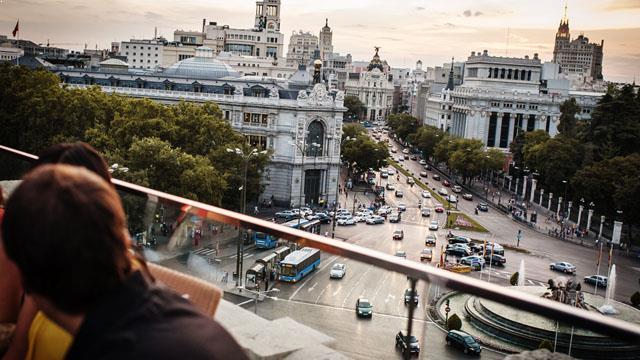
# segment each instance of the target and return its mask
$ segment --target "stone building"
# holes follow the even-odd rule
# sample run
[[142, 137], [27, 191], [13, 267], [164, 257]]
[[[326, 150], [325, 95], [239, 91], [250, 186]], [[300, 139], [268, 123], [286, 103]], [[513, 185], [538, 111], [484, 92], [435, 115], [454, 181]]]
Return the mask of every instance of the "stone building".
[[394, 87], [393, 80], [393, 76], [387, 63], [381, 60], [379, 54], [379, 48], [375, 47], [376, 51], [373, 58], [369, 63], [366, 71], [359, 73], [349, 73], [349, 77], [345, 86], [346, 94], [352, 96], [358, 97], [366, 107], [365, 118], [372, 121], [384, 120], [392, 111]]
[[579, 74], [588, 76], [594, 80], [603, 80], [602, 70], [603, 62], [603, 51], [604, 39], [600, 44], [594, 43], [590, 43], [588, 38], [581, 34], [576, 38], [571, 41], [569, 27], [569, 21], [566, 14], [566, 6], [564, 16], [561, 20], [555, 38], [555, 43], [553, 55], [553, 61], [561, 66], [561, 71], [566, 74]]
[[140, 71], [126, 71], [126, 64], [118, 71], [106, 68], [95, 71], [80, 69], [63, 69], [55, 70], [64, 84], [72, 88], [84, 88], [97, 85], [105, 92], [134, 97], [148, 98], [165, 103], [175, 103], [180, 101], [201, 102], [212, 101], [219, 105], [224, 117], [235, 130], [245, 135], [249, 144], [258, 149], [269, 149], [273, 151], [272, 159], [263, 175], [264, 190], [262, 199], [273, 199], [276, 203], [283, 206], [305, 204], [331, 203], [336, 199], [342, 128], [344, 94], [340, 92], [328, 92], [323, 84], [312, 85], [305, 70], [288, 80], [250, 76], [242, 76], [228, 65], [215, 58], [211, 48], [197, 48], [195, 57], [182, 60], [162, 72]]
[[290, 38], [288, 48], [287, 57], [286, 55], [287, 66], [294, 67], [294, 68], [301, 64], [308, 65], [313, 58], [314, 51], [318, 48], [318, 37], [308, 32], [304, 32], [301, 30], [297, 32], [293, 32]]

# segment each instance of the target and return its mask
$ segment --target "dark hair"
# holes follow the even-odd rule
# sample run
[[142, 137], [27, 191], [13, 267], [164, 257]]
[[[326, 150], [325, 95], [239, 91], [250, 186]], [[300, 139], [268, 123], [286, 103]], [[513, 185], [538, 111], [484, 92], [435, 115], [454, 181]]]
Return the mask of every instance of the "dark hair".
[[113, 188], [94, 173], [79, 167], [64, 165], [42, 165], [27, 173], [6, 204], [4, 219], [2, 223], [2, 236], [8, 257], [16, 263], [22, 275], [25, 290], [49, 299], [59, 310], [72, 314], [82, 313], [111, 291], [122, 284], [132, 267], [128, 249], [129, 242], [125, 228], [125, 218], [119, 196]]
[[106, 162], [100, 154], [89, 144], [82, 142], [64, 143], [54, 145], [46, 149], [40, 154], [39, 158], [33, 165], [34, 168], [45, 164], [55, 164], [60, 163], [84, 167], [100, 176], [108, 182], [111, 182], [111, 176]]

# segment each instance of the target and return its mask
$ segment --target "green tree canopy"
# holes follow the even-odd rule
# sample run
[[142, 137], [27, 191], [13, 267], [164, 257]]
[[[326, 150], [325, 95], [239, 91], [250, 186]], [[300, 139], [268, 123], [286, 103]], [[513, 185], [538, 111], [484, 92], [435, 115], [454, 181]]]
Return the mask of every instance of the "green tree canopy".
[[393, 114], [388, 117], [387, 122], [389, 126], [398, 137], [401, 141], [406, 141], [409, 135], [415, 133], [418, 128], [418, 119], [408, 114]]
[[375, 142], [367, 136], [363, 134], [357, 137], [355, 141], [348, 141], [343, 144], [342, 157], [346, 161], [351, 165], [356, 174], [361, 174], [365, 171], [371, 168], [375, 170], [386, 165], [386, 160], [389, 156], [388, 150], [386, 144]]
[[422, 154], [423, 158], [427, 159], [433, 156], [435, 152], [435, 148], [439, 141], [445, 137], [445, 133], [441, 130], [435, 127], [429, 126], [420, 126], [415, 133], [408, 136], [410, 142], [420, 150]]
[[358, 123], [353, 123], [349, 124], [344, 124], [342, 130], [342, 140], [345, 140], [347, 137], [351, 139], [356, 139], [359, 135], [366, 134], [366, 130], [365, 130], [364, 126]]
[[558, 132], [563, 135], [569, 137], [573, 137], [576, 135], [577, 121], [576, 116], [581, 110], [576, 101], [575, 98], [570, 98], [562, 103], [560, 107], [561, 114], [558, 127]]
[[366, 110], [365, 106], [357, 96], [345, 96], [344, 101], [344, 105], [348, 110], [344, 113], [344, 118], [351, 121], [356, 120], [362, 119], [363, 115]]

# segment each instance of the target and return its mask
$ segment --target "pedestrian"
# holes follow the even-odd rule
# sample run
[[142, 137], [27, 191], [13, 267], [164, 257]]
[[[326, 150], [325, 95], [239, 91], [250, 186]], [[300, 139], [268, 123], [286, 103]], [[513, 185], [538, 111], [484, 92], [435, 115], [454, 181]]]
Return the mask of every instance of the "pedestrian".
[[257, 215], [259, 213], [259, 209], [257, 205], [255, 206], [254, 207], [254, 214]]

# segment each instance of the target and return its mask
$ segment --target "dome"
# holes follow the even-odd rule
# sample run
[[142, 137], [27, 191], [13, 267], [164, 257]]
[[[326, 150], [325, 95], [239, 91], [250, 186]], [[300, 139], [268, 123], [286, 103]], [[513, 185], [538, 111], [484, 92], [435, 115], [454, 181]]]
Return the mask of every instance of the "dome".
[[228, 65], [218, 60], [213, 57], [213, 50], [207, 47], [198, 47], [196, 51], [195, 57], [185, 59], [178, 62], [166, 69], [164, 73], [171, 76], [182, 77], [193, 79], [217, 79], [227, 77], [240, 77], [240, 74], [234, 70]]
[[384, 73], [384, 65], [380, 58], [378, 53], [379, 49], [379, 47], [375, 47], [375, 54], [373, 58], [367, 67], [368, 71], [371, 71], [377, 68], [379, 70]]

